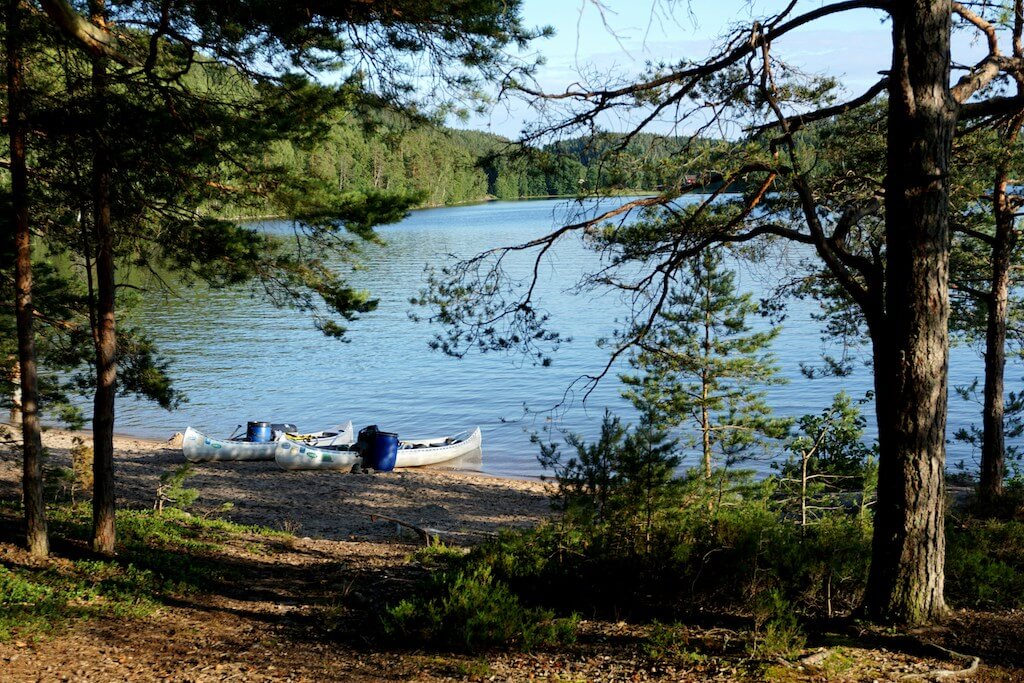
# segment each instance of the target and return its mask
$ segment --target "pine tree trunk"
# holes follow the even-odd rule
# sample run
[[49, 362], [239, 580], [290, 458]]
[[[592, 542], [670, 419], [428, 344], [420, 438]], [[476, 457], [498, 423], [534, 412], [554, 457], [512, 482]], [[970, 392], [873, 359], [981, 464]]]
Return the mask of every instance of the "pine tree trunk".
[[704, 336], [702, 343], [701, 398], [701, 414], [703, 461], [705, 478], [710, 479], [712, 475], [711, 429], [709, 403], [710, 379], [708, 375], [711, 353], [711, 335], [713, 322], [711, 318], [711, 309], [712, 305], [710, 300], [712, 283], [709, 271], [700, 273], [707, 278], [703, 284], [704, 290], [704, 318], [703, 322]]
[[[96, 306], [95, 355], [96, 387], [94, 399], [93, 432], [94, 445], [93, 534], [92, 543], [94, 551], [110, 554], [115, 550], [115, 489], [113, 463], [114, 410], [117, 372], [116, 359], [114, 244], [111, 222], [110, 197], [111, 171], [106, 128], [105, 101], [107, 83], [106, 60], [95, 57], [92, 68], [95, 126], [92, 187], [93, 201], [93, 221], [96, 251]], [[90, 5], [94, 20], [102, 23], [103, 3], [99, 0], [93, 0]]]
[[1000, 169], [995, 188], [994, 204], [996, 227], [992, 252], [992, 275], [987, 312], [986, 347], [984, 358], [983, 423], [979, 493], [980, 501], [987, 503], [1002, 494], [1005, 470], [1004, 415], [1004, 388], [1005, 354], [1011, 260], [1014, 236], [1014, 216], [1006, 195], [1006, 165]]
[[20, 400], [23, 448], [23, 497], [27, 545], [31, 555], [46, 557], [49, 551], [43, 491], [41, 429], [38, 411], [38, 389], [33, 322], [31, 239], [29, 223], [28, 188], [23, 92], [23, 66], [21, 48], [20, 4], [18, 0], [9, 0], [7, 6], [6, 38], [8, 93], [8, 125], [10, 144], [10, 165], [13, 221], [16, 251], [15, 270], [15, 301], [21, 395]]
[[887, 278], [885, 298], [887, 326], [873, 335], [880, 451], [878, 492], [871, 563], [863, 610], [872, 620], [919, 625], [941, 619], [947, 612], [943, 594], [945, 540], [944, 535], [944, 481], [948, 354], [948, 277], [949, 243], [947, 174], [957, 107], [949, 94], [949, 42], [951, 9], [949, 1], [916, 0], [892, 5], [894, 49], [889, 89], [888, 174], [885, 183]]

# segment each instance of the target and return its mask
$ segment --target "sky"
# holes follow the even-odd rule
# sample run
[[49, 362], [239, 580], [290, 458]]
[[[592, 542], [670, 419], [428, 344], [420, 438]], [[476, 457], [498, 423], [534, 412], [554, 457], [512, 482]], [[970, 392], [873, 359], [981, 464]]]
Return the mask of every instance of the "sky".
[[[547, 61], [536, 76], [544, 91], [558, 92], [589, 74], [624, 75], [641, 73], [646, 63], [705, 57], [725, 31], [738, 25], [750, 26], [753, 20], [779, 11], [786, 3], [780, 1], [752, 0], [603, 0], [604, 13], [593, 0], [524, 0], [523, 11], [526, 26], [552, 25], [556, 37], [536, 40], [531, 47]], [[849, 94], [858, 94], [879, 80], [879, 71], [888, 68], [890, 57], [890, 28], [879, 11], [857, 10], [821, 20], [792, 32], [772, 48], [786, 60], [810, 73], [828, 74], [838, 78]], [[533, 115], [522, 102], [512, 101], [497, 106], [484, 117], [474, 117], [463, 126], [515, 138]], [[796, 12], [805, 12], [827, 3], [820, 0], [802, 0]]]

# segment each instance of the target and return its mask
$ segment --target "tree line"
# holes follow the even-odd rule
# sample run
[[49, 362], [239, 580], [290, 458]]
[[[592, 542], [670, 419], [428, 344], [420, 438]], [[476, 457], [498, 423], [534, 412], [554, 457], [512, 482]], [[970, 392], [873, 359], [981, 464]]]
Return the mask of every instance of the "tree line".
[[[646, 133], [621, 145], [622, 136], [610, 133], [534, 146], [521, 146], [501, 136], [479, 131], [455, 129], [395, 114], [334, 111], [325, 122], [330, 132], [314, 146], [299, 146], [285, 140], [274, 144], [265, 153], [264, 162], [348, 191], [389, 191], [415, 195], [420, 206], [442, 206], [495, 198], [505, 200], [556, 196], [571, 197], [596, 193], [654, 192], [675, 182], [683, 156], [689, 169], [695, 167], [692, 156], [710, 159], [712, 149], [731, 146], [727, 140], [708, 140], [697, 146], [692, 140]], [[227, 205], [209, 207], [223, 216], [245, 216], [245, 210]], [[694, 184], [708, 185], [709, 168], [693, 175]]]

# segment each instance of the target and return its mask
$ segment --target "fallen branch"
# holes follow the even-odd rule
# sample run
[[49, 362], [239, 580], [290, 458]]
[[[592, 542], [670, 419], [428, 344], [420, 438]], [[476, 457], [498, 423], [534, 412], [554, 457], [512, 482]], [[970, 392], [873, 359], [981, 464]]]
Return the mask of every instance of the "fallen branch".
[[392, 517], [375, 513], [365, 513], [370, 517], [371, 521], [381, 520], [391, 522], [399, 526], [407, 528], [415, 532], [423, 541], [425, 546], [429, 547], [440, 542], [440, 531], [434, 529], [430, 529], [418, 526], [409, 522]]
[[966, 668], [955, 670], [939, 669], [917, 674], [906, 674], [900, 680], [955, 680], [973, 678], [977, 672], [980, 665], [980, 657], [957, 652], [931, 642], [922, 641], [922, 645], [928, 648], [935, 649], [951, 659], [956, 660], [969, 660], [970, 664]]

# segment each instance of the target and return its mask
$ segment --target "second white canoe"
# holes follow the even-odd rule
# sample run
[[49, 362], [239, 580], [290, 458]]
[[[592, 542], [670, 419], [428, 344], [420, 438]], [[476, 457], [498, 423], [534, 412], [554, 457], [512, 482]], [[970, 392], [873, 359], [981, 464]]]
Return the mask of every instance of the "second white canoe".
[[[439, 437], [432, 439], [400, 440], [395, 467], [400, 468], [434, 465], [449, 461], [467, 454], [482, 446], [482, 431], [478, 427], [472, 430], [447, 437]], [[286, 435], [277, 440], [274, 458], [280, 468], [288, 470], [322, 469], [337, 470], [351, 469], [354, 464], [362, 462], [362, 455], [355, 445], [325, 448], [306, 444], [290, 439]]]

